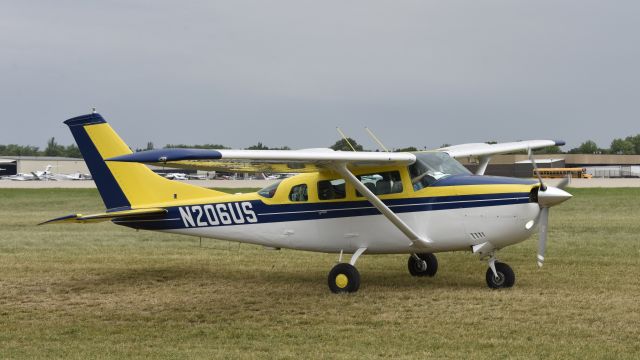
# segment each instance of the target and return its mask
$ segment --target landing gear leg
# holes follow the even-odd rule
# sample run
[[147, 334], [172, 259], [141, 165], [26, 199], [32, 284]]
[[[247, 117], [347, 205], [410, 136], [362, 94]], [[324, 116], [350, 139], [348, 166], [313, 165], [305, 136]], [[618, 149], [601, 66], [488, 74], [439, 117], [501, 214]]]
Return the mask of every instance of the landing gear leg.
[[486, 281], [488, 286], [493, 289], [505, 288], [509, 288], [513, 286], [515, 282], [515, 275], [512, 269], [505, 263], [498, 262], [495, 257], [495, 254], [492, 254], [488, 260], [489, 266], [486, 273]]
[[358, 291], [360, 284], [360, 275], [355, 266], [355, 264], [360, 255], [367, 249], [365, 248], [360, 248], [355, 252], [351, 258], [350, 263], [340, 263], [333, 267], [328, 276], [328, 286], [333, 293], [352, 293]]

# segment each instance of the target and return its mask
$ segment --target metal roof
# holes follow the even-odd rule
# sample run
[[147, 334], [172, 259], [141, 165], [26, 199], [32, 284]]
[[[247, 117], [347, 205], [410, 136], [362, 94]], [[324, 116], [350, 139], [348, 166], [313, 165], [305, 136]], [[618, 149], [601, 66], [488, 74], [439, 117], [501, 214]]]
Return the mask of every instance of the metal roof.
[[0, 159], [5, 159], [15, 161], [70, 161], [85, 161], [81, 158], [58, 157], [42, 156], [0, 156]]

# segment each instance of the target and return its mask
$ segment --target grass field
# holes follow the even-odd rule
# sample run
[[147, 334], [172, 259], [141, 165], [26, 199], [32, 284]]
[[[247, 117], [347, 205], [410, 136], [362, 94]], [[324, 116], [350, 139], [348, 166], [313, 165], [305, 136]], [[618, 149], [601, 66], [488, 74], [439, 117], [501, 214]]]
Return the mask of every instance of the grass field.
[[640, 189], [570, 189], [575, 198], [551, 211], [551, 228], [545, 268], [536, 269], [536, 239], [502, 250], [498, 256], [516, 271], [516, 286], [510, 290], [490, 291], [483, 280], [487, 265], [469, 253], [439, 254], [439, 274], [434, 278], [411, 278], [406, 269], [407, 256], [362, 256], [357, 264], [363, 279], [359, 293], [339, 296], [329, 293], [325, 276], [336, 261], [335, 255], [290, 251], [269, 251], [253, 246], [209, 240], [178, 236], [130, 230], [111, 224], [34, 226], [38, 222], [77, 211], [84, 213], [103, 211], [96, 190], [53, 190], [0, 190], [0, 358], [342, 358], [536, 358], [562, 359], [571, 358], [639, 359], [640, 348]]

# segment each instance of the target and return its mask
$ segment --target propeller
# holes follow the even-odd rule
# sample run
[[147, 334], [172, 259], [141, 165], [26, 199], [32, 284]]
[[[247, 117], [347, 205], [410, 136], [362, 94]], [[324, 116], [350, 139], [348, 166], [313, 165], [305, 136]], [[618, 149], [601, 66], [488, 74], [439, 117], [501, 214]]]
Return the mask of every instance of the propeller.
[[571, 198], [572, 195], [563, 190], [569, 183], [569, 177], [565, 178], [555, 187], [547, 187], [544, 183], [538, 169], [537, 165], [530, 148], [527, 153], [540, 183], [540, 186], [538, 190], [538, 203], [541, 209], [539, 217], [539, 235], [537, 261], [537, 265], [541, 267], [543, 266], [547, 240], [549, 215], [549, 211], [550, 207], [557, 205]]
[[540, 185], [540, 190], [545, 192], [547, 188], [543, 181], [541, 176], [538, 170], [538, 168], [534, 158], [533, 155], [531, 148], [528, 148], [528, 155], [529, 159], [531, 162], [534, 169], [535, 174], [537, 175]]

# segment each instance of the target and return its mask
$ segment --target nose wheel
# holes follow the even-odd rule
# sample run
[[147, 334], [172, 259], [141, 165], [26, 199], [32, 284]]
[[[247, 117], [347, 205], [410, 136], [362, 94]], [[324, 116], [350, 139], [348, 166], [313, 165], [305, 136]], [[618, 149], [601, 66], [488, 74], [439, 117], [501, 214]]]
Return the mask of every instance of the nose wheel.
[[494, 259], [491, 259], [489, 265], [491, 266], [487, 269], [486, 276], [486, 280], [488, 287], [494, 289], [505, 288], [509, 288], [513, 286], [515, 282], [515, 275], [511, 267], [504, 263], [499, 262]]

